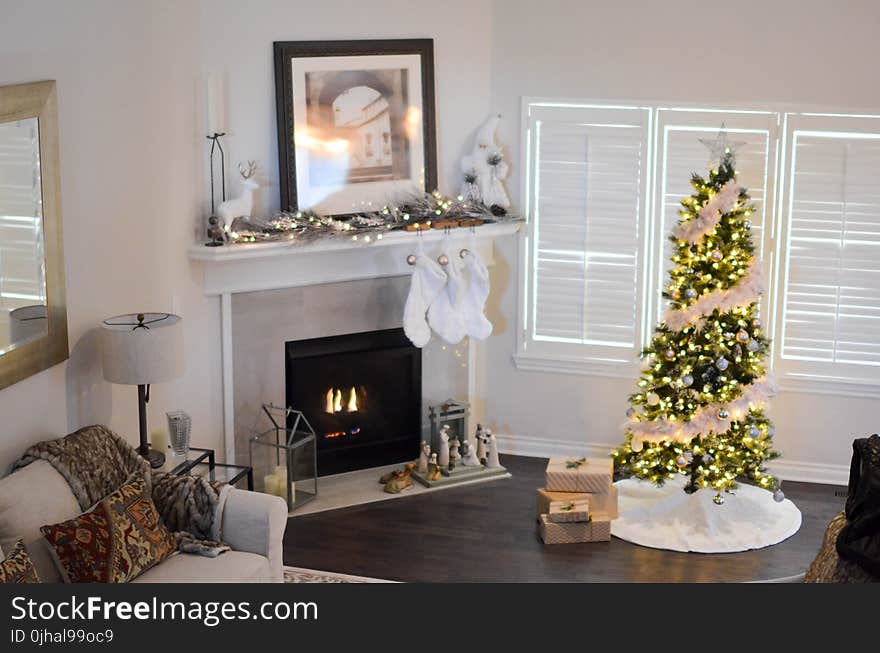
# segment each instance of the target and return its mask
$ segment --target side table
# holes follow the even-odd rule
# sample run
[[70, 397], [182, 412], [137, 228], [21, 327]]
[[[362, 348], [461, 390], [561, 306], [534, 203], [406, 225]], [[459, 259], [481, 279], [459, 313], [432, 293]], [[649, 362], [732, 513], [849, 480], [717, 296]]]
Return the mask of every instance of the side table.
[[253, 491], [253, 468], [248, 466], [216, 462], [214, 449], [207, 449], [191, 447], [183, 460], [169, 454], [166, 458], [166, 463], [161, 469], [169, 474], [180, 475], [188, 474], [195, 476], [206, 477], [210, 481], [220, 481], [234, 486], [246, 478], [246, 486], [248, 490]]

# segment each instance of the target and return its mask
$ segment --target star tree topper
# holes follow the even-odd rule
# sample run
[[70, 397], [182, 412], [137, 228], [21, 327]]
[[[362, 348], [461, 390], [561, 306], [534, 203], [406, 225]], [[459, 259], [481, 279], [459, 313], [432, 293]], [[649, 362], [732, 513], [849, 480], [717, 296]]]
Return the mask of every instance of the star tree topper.
[[725, 130], [725, 125], [723, 122], [715, 139], [699, 139], [702, 144], [709, 150], [711, 156], [710, 167], [720, 164], [723, 159], [728, 158], [733, 162], [735, 159], [736, 150], [745, 145], [746, 141], [732, 141], [728, 139], [728, 134]]

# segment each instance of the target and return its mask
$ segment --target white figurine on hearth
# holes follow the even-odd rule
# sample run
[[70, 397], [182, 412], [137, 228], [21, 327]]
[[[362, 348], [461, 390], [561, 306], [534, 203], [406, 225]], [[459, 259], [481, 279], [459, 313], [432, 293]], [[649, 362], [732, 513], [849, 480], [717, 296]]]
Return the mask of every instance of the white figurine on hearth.
[[450, 428], [448, 424], [441, 427], [439, 438], [440, 442], [439, 444], [438, 459], [437, 461], [442, 470], [449, 466], [449, 432]]
[[461, 461], [462, 457], [459, 451], [460, 443], [459, 438], [453, 438], [450, 442], [450, 446], [449, 457], [450, 459], [449, 468], [452, 469]]
[[476, 434], [477, 445], [476, 450], [476, 455], [481, 464], [484, 464], [487, 456], [487, 450], [488, 440], [485, 432], [481, 424], [478, 424]]
[[422, 474], [427, 473], [428, 462], [430, 455], [430, 444], [426, 441], [422, 441], [420, 449], [420, 453], [417, 466], [417, 471]]
[[496, 468], [501, 467], [499, 459], [497, 440], [490, 430], [486, 430], [486, 437], [488, 441], [488, 453], [486, 465], [487, 468]]
[[467, 440], [462, 443], [462, 465], [466, 467], [476, 467], [480, 465], [480, 463], [476, 453], [476, 447]]

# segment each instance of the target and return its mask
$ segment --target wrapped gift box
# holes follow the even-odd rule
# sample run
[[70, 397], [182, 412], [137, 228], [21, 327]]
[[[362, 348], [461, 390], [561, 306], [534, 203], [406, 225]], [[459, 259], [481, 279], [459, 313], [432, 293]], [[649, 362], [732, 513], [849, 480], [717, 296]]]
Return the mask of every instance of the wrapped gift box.
[[558, 500], [550, 502], [549, 510], [547, 514], [550, 521], [556, 523], [581, 522], [585, 522], [589, 520], [590, 505], [588, 499], [582, 499], [573, 501]]
[[541, 515], [540, 528], [540, 535], [545, 544], [560, 544], [610, 541], [611, 535], [611, 520], [606, 514], [595, 513], [589, 522], [577, 522], [559, 523], [550, 521], [548, 514]]
[[599, 494], [590, 494], [589, 498], [591, 510], [595, 513], [606, 513], [611, 520], [618, 518], [618, 491], [616, 486], [611, 485], [607, 492]]
[[618, 515], [618, 492], [615, 486], [611, 485], [605, 493], [584, 493], [552, 492], [540, 487], [537, 491], [536, 506], [536, 518], [540, 518], [540, 514], [548, 514], [551, 501], [571, 501], [588, 500], [591, 512], [600, 512], [608, 514], [611, 519], [616, 519]]
[[611, 520], [610, 516], [604, 513], [597, 512], [593, 512], [590, 521], [591, 531], [590, 542], [610, 541], [611, 537]]
[[547, 490], [557, 492], [593, 493], [607, 493], [612, 485], [613, 461], [609, 458], [551, 458], [548, 464], [545, 476], [546, 480], [545, 485]]
[[542, 514], [540, 524], [540, 532], [541, 538], [545, 544], [560, 544], [589, 542], [591, 535], [591, 526], [590, 522], [580, 522], [558, 523], [550, 521], [547, 514]]

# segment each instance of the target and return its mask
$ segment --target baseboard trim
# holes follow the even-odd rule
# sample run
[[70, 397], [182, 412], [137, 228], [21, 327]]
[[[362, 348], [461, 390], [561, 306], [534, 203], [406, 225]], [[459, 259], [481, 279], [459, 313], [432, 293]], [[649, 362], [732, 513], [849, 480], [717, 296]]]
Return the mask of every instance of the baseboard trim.
[[[568, 440], [532, 437], [508, 434], [496, 434], [500, 453], [537, 457], [566, 456], [605, 456], [618, 445], [609, 443], [575, 442]], [[773, 474], [784, 480], [847, 486], [849, 475], [849, 466], [796, 461], [785, 458], [770, 462], [768, 466]]]

